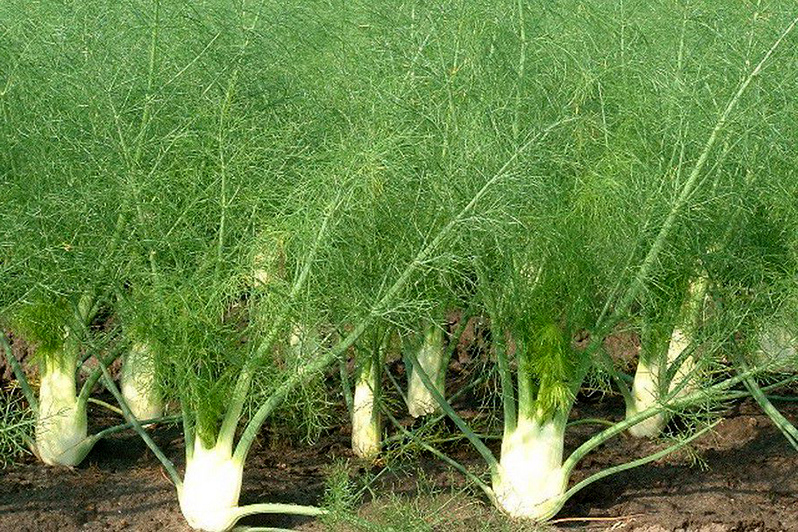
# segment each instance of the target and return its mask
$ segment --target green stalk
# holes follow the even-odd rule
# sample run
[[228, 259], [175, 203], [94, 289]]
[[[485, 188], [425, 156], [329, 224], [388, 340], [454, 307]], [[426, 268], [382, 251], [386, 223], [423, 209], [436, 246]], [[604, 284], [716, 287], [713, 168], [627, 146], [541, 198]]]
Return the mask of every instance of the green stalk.
[[770, 400], [789, 402], [793, 402], [798, 401], [798, 397], [792, 396], [770, 395], [766, 395], [766, 397]]
[[12, 368], [14, 374], [25, 397], [31, 409], [37, 411], [39, 407], [35, 392], [31, 388], [22, 368], [13, 353], [11, 348], [6, 339], [5, 332], [0, 335], [0, 341], [3, 345], [3, 349], [7, 362]]
[[520, 128], [519, 126], [521, 117], [521, 103], [523, 91], [522, 83], [525, 73], [526, 51], [527, 43], [524, 12], [524, 2], [521, 0], [517, 1], [520, 46], [516, 95], [515, 110], [515, 114], [512, 128], [514, 140], [517, 144]]
[[[487, 372], [474, 379], [465, 386], [458, 389], [451, 397], [448, 401], [451, 404], [458, 398], [484, 382], [492, 376], [492, 372]], [[452, 336], [453, 340], [449, 343], [449, 357], [450, 359], [465, 329], [465, 324], [467, 320], [463, 319], [460, 324]], [[407, 404], [407, 397], [402, 387], [393, 376], [390, 371], [384, 371], [385, 374], [399, 396], [403, 404]], [[422, 427], [428, 427], [432, 426], [447, 416], [445, 413], [440, 413], [432, 417], [426, 418]], [[403, 435], [400, 434], [384, 439], [385, 444], [401, 439]]]
[[255, 412], [246, 425], [235, 448], [234, 459], [243, 463], [263, 423], [282, 403], [294, 389], [331, 364], [344, 352], [351, 346], [373, 321], [376, 317], [369, 317], [363, 321], [340, 342], [333, 348], [317, 357], [309, 364], [300, 367], [278, 387], [275, 391]]
[[516, 355], [517, 362], [518, 402], [517, 424], [522, 419], [530, 420], [535, 418], [537, 411], [536, 400], [539, 390], [533, 381], [532, 376], [534, 373], [532, 358], [532, 354], [527, 348], [524, 342], [517, 340]]
[[[94, 386], [102, 376], [102, 370], [98, 367], [93, 370], [86, 379], [78, 395], [78, 401], [81, 403], [85, 403], [89, 401], [90, 394]], [[119, 342], [114, 350], [106, 357], [100, 357], [95, 353], [92, 353], [93, 350], [88, 350], [89, 356], [94, 354], [99, 364], [107, 367], [116, 360], [127, 345], [127, 342]]]
[[746, 388], [751, 394], [763, 410], [771, 419], [776, 426], [784, 435], [790, 444], [798, 451], [798, 429], [788, 420], [787, 420], [765, 395], [759, 385], [751, 375], [748, 365], [740, 355], [735, 357], [738, 367], [748, 374], [743, 381]]
[[[451, 405], [457, 398], [483, 383], [492, 376], [492, 372], [487, 372], [474, 379], [467, 385], [459, 389], [448, 401]], [[402, 400], [406, 402], [406, 397], [404, 397], [404, 391], [400, 385], [389, 371], [386, 371], [385, 374]], [[447, 416], [444, 412], [433, 417], [425, 419], [424, 423], [421, 428], [431, 427]], [[390, 437], [384, 440], [385, 444], [402, 439], [402, 435], [398, 434]], [[477, 435], [481, 438], [484, 437]], [[491, 435], [489, 438], [493, 438]]]
[[584, 425], [602, 425], [610, 427], [614, 426], [615, 422], [610, 421], [605, 419], [597, 418], [585, 418], [568, 422], [567, 426], [571, 427], [575, 426]]
[[290, 504], [276, 503], [260, 503], [237, 507], [233, 510], [234, 522], [246, 516], [257, 514], [285, 514], [315, 517], [326, 515], [327, 511], [317, 507]]
[[798, 451], [798, 429], [783, 416], [780, 412], [763, 393], [759, 386], [753, 378], [749, 377], [744, 380], [744, 384], [756, 401], [765, 412], [784, 435], [790, 444]]
[[[121, 424], [104, 429], [90, 437], [96, 442], [107, 436], [133, 428], [133, 424], [129, 422]], [[170, 423], [179, 421], [182, 418], [178, 415], [171, 415], [169, 416], [163, 416], [139, 421], [142, 427], [164, 423]]]
[[114, 382], [110, 374], [105, 366], [100, 364], [103, 376], [103, 380], [106, 387], [112, 394], [121, 407], [125, 418], [130, 425], [144, 441], [147, 446], [155, 455], [161, 463], [166, 471], [175, 487], [180, 491], [182, 488], [182, 481], [172, 461], [168, 459], [165, 455], [144, 429], [141, 422], [137, 419], [130, 410], [124, 398]]
[[232, 532], [295, 532], [291, 529], [287, 529], [271, 527], [259, 527], [241, 526], [237, 526], [232, 528]]
[[194, 453], [195, 437], [195, 430], [194, 421], [189, 411], [186, 406], [189, 404], [187, 400], [183, 394], [181, 394], [181, 415], [184, 439], [185, 443], [185, 453], [187, 462], [192, 459]]
[[339, 360], [339, 370], [341, 382], [342, 393], [349, 418], [352, 418], [353, 408], [353, 399], [351, 385], [346, 364], [346, 362], [343, 358]]
[[440, 407], [463, 433], [487, 463], [492, 475], [496, 474], [499, 468], [499, 464], [494, 455], [474, 432], [470, 428], [463, 419], [459, 417], [452, 407], [438, 391], [434, 386], [429, 377], [415, 358], [414, 353], [410, 352], [406, 354], [407, 361], [407, 365], [417, 371], [420, 378]]
[[217, 248], [216, 267], [215, 271], [218, 279], [221, 269], [224, 246], [224, 237], [226, 225], [227, 205], [227, 167], [224, 149], [224, 132], [223, 128], [232, 100], [233, 88], [236, 82], [238, 75], [238, 70], [235, 70], [229, 81], [225, 94], [225, 98], [220, 111], [218, 133], [218, 146], [219, 168], [221, 182], [220, 186], [221, 192], [221, 211], [219, 224]]
[[[404, 390], [390, 371], [386, 370], [384, 372], [389, 381], [394, 387], [394, 389], [399, 396], [402, 402], [406, 405], [407, 398]], [[386, 443], [397, 438], [393, 437], [387, 439]], [[424, 426], [433, 424], [429, 421], [426, 421]], [[439, 415], [437, 419], [442, 419], [446, 415]]]
[[595, 482], [611, 475], [650, 463], [670, 454], [686, 446], [715, 427], [721, 421], [717, 421], [685, 439], [658, 452], [639, 459], [605, 469], [581, 481], [573, 486], [562, 495], [560, 504], [552, 509], [551, 513], [544, 519], [549, 520], [556, 515], [567, 501], [583, 488]]
[[95, 404], [110, 411], [119, 415], [124, 415], [122, 410], [104, 401], [90, 397], [87, 401], [89, 403]]
[[[643, 326], [641, 342], [642, 344], [640, 352], [639, 363], [644, 363], [650, 366], [655, 360], [666, 360], [669, 343], [672, 332], [672, 327], [663, 327], [662, 329], [651, 324], [647, 321]], [[669, 375], [669, 367], [667, 363], [665, 364], [659, 364], [657, 376], [659, 390], [668, 391], [668, 384], [674, 375]], [[681, 364], [682, 360], [674, 360], [674, 364]]]
[[148, 75], [144, 106], [141, 119], [139, 131], [136, 138], [136, 150], [132, 161], [131, 168], [137, 167], [141, 159], [146, 131], [150, 120], [152, 92], [154, 80], [157, 47], [159, 34], [160, 18], [160, 0], [155, 0], [155, 12], [154, 23], [152, 27], [148, 60]]
[[401, 436], [408, 437], [414, 441], [422, 448], [445, 462], [458, 471], [482, 490], [491, 502], [495, 502], [495, 494], [491, 488], [477, 476], [472, 473], [464, 466], [444, 453], [436, 449], [420, 438], [413, 432], [409, 431], [403, 426], [398, 421], [388, 408], [383, 407], [383, 412], [400, 432]]
[[[329, 207], [302, 267], [300, 274], [294, 283], [282, 311], [273, 322], [269, 331], [259, 345], [253, 356], [248, 359], [242, 369], [231, 397], [230, 406], [226, 411], [219, 432], [219, 440], [232, 447], [236, 429], [244, 408], [253, 376], [258, 363], [273, 345], [280, 329], [288, 318], [290, 304], [296, 299], [308, 276], [323, 236], [326, 234], [332, 216], [336, 212], [342, 201], [341, 193], [339, 193]], [[294, 383], [294, 387], [304, 381], [300, 379]], [[280, 402], [284, 399], [285, 393]], [[334, 356], [330, 361], [334, 360]]]
[[512, 379], [512, 373], [510, 368], [506, 350], [506, 346], [504, 341], [500, 334], [497, 334], [493, 342], [495, 352], [497, 357], [497, 363], [500, 376], [500, 381], [503, 407], [504, 431], [505, 435], [512, 433], [516, 429], [518, 422], [518, 417], [516, 409], [516, 402]]
[[[764, 392], [768, 392], [779, 388], [786, 385], [798, 382], [798, 375], [792, 375], [769, 385], [764, 387], [759, 388]], [[744, 391], [740, 391], [732, 392], [728, 392], [725, 396], [727, 399], [732, 400], [740, 399], [751, 395], [749, 391]], [[771, 400], [775, 400], [796, 401], [798, 398], [791, 396], [785, 396], [765, 395]]]
[[586, 456], [591, 451], [632, 426], [661, 412], [664, 408], [677, 409], [694, 403], [704, 397], [715, 397], [719, 399], [726, 399], [726, 395], [721, 395], [722, 392], [743, 381], [748, 376], [754, 373], [753, 369], [704, 389], [698, 390], [675, 401], [669, 396], [663, 398], [662, 405], [656, 405], [646, 409], [622, 421], [592, 437], [573, 451], [563, 465], [566, 475], [570, 475], [580, 460]]

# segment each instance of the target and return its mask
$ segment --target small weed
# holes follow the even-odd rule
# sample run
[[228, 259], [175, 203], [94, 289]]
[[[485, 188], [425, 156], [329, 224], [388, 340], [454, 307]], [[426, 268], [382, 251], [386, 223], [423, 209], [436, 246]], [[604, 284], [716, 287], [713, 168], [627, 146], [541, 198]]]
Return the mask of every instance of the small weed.
[[19, 396], [12, 392], [0, 390], [0, 468], [5, 468], [16, 463], [20, 458], [29, 452], [25, 443], [30, 440], [34, 422], [34, 414]]

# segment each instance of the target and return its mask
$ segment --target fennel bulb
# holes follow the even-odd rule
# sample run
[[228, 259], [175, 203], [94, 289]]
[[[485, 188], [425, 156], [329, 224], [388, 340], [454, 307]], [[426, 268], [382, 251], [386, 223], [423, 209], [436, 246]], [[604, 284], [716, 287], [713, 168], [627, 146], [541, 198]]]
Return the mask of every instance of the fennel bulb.
[[352, 450], [358, 457], [373, 459], [380, 453], [381, 437], [381, 418], [378, 411], [375, 407], [375, 392], [379, 383], [379, 372], [374, 363], [369, 361], [362, 366], [355, 388], [352, 417]]
[[155, 374], [155, 363], [150, 349], [147, 344], [140, 342], [135, 342], [126, 356], [121, 370], [120, 385], [123, 396], [133, 414], [140, 420], [154, 419], [162, 415], [164, 407], [162, 398], [157, 386]]
[[[425, 330], [423, 342], [417, 353], [416, 359], [427, 375], [431, 378], [436, 389], [445, 398], [445, 383], [447, 364], [444, 347], [444, 334], [442, 329], [434, 325], [430, 325]], [[407, 400], [408, 410], [412, 417], [417, 418], [434, 413], [439, 410], [438, 403], [421, 380], [417, 371], [413, 368], [410, 372], [408, 386]]]
[[189, 525], [194, 529], [212, 532], [222, 532], [231, 528], [239, 517], [237, 513], [243, 473], [243, 463], [234, 458], [230, 446], [221, 442], [207, 449], [197, 437], [192, 453], [188, 454], [182, 487], [177, 491], [181, 511]]
[[75, 368], [65, 367], [55, 358], [44, 362], [39, 393], [39, 406], [35, 429], [35, 439], [36, 451], [40, 459], [48, 465], [56, 465], [75, 466], [79, 464], [92, 447], [83, 443], [87, 441], [87, 416], [85, 403], [79, 402], [76, 393]]
[[498, 472], [493, 481], [493, 489], [500, 508], [512, 517], [536, 520], [544, 520], [549, 516], [553, 507], [559, 505], [567, 483], [567, 477], [562, 467], [563, 450], [566, 422], [566, 416], [555, 416], [549, 418], [520, 416], [517, 426], [503, 436]]

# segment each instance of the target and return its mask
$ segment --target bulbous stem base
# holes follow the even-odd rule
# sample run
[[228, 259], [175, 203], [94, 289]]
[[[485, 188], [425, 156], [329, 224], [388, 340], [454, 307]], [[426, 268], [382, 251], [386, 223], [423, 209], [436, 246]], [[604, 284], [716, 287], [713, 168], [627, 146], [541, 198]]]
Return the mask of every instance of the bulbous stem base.
[[355, 389], [352, 420], [352, 448], [354, 453], [361, 458], [373, 459], [380, 453], [381, 441], [381, 420], [379, 414], [375, 409], [375, 396], [376, 376], [370, 364], [369, 367], [363, 369], [358, 379]]
[[[443, 331], [437, 327], [431, 327], [426, 331], [424, 341], [417, 353], [417, 360], [420, 366], [431, 380], [438, 392], [445, 397], [445, 380], [448, 361], [445, 357], [443, 342]], [[415, 418], [426, 416], [439, 411], [439, 405], [418, 374], [415, 368], [410, 371], [408, 385], [407, 402], [409, 414]]]
[[120, 381], [122, 394], [133, 414], [140, 420], [159, 418], [163, 413], [164, 406], [162, 398], [157, 386], [154, 360], [150, 351], [146, 344], [140, 343], [135, 343], [125, 358], [122, 368]]
[[207, 448], [198, 439], [195, 443], [193, 453], [187, 462], [183, 485], [178, 493], [181, 511], [189, 525], [194, 529], [209, 532], [222, 532], [231, 528], [239, 517], [237, 511], [243, 473], [243, 465], [234, 460], [230, 449], [223, 445]]
[[56, 367], [44, 370], [39, 393], [39, 407], [35, 429], [35, 442], [37, 454], [42, 461], [49, 465], [77, 466], [84, 458], [92, 447], [85, 444], [87, 440], [87, 417], [85, 405], [79, 405], [76, 393], [74, 372]]
[[549, 420], [541, 421], [520, 419], [516, 429], [504, 437], [498, 474], [493, 482], [493, 489], [498, 503], [503, 511], [512, 517], [540, 521], [550, 518], [559, 507], [568, 481], [562, 468], [565, 422], [561, 420]]

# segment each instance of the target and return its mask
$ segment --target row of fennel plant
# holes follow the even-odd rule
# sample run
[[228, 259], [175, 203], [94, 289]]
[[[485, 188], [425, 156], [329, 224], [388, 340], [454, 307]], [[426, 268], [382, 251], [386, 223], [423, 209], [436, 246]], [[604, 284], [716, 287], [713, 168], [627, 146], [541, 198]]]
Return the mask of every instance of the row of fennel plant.
[[[725, 399], [739, 396], [766, 365], [750, 357], [729, 370], [728, 355], [753, 351], [737, 337], [755, 338], [773, 313], [787, 315], [794, 288], [795, 238], [769, 229], [780, 221], [794, 228], [794, 175], [793, 124], [779, 115], [794, 81], [773, 71], [793, 72], [785, 48], [794, 48], [792, 13], [775, 2], [766, 13], [715, 9], [719, 25], [710, 32], [699, 7], [656, 2], [629, 12], [605, 2], [570, 2], [536, 13], [525, 2], [440, 2], [412, 5], [208, 1], [191, 6], [141, 0], [119, 7], [95, 2], [58, 6], [11, 2], [0, 11], [10, 23], [3, 58], [12, 68], [1, 97], [3, 123], [0, 173], [7, 196], [2, 215], [2, 325], [34, 344], [42, 368], [38, 399], [27, 385], [28, 403], [38, 406], [35, 448], [45, 463], [77, 465], [106, 431], [88, 437], [86, 404], [100, 379], [116, 398], [129, 426], [139, 433], [170, 474], [185, 519], [194, 529], [224, 531], [248, 514], [282, 512], [319, 516], [320, 508], [283, 504], [238, 505], [245, 462], [263, 426], [288, 408], [300, 408], [308, 425], [320, 414], [296, 398], [311, 381], [357, 347], [364, 354], [352, 405], [354, 450], [372, 457], [380, 445], [380, 370], [393, 330], [425, 333], [424, 348], [406, 350], [412, 416], [439, 408], [454, 420], [486, 460], [492, 484], [480, 481], [490, 500], [511, 516], [547, 520], [580, 488], [608, 474], [656, 459], [704, 433], [711, 422], [660, 453], [609, 469], [569, 487], [569, 477], [584, 454], [623, 431], [656, 436], [672, 412], [713, 409]], [[444, 399], [443, 316], [455, 304], [489, 318], [503, 405], [504, 433], [498, 460]], [[608, 375], [627, 400], [628, 419], [600, 433], [563, 460], [563, 439], [576, 394], [590, 374]], [[142, 417], [157, 416], [165, 401], [177, 404], [186, 441], [183, 474], [145, 431]], [[631, 389], [603, 349], [602, 339], [624, 324], [643, 330], [644, 351]], [[118, 387], [107, 365], [122, 351], [129, 359]], [[587, 346], [574, 344], [587, 331]]]
[[[773, 365], [772, 359], [757, 367], [743, 363], [733, 372], [727, 363], [740, 348], [739, 337], [759, 339], [757, 330], [776, 313], [785, 313], [795, 295], [794, 235], [784, 228], [794, 226], [794, 171], [786, 169], [794, 156], [789, 147], [793, 128], [781, 118], [790, 104], [783, 99], [784, 78], [773, 73], [790, 68], [785, 49], [794, 47], [795, 14], [771, 5], [781, 25], [763, 30], [759, 13], [741, 13], [705, 44], [707, 37], [689, 6], [673, 11], [668, 25], [660, 3], [647, 12], [618, 18], [621, 32], [631, 22], [638, 29], [648, 24], [680, 29], [664, 41], [618, 49], [590, 32], [590, 18], [602, 12], [600, 5], [553, 38], [538, 17], [527, 27], [527, 7], [519, 3], [515, 12], [520, 27], [518, 76], [541, 50], [527, 44], [550, 38], [574, 55], [547, 59], [543, 64], [572, 60], [587, 71], [584, 92], [594, 94], [572, 104], [583, 105], [585, 119], [558, 144], [563, 153], [546, 161], [543, 171], [533, 166], [525, 170], [527, 199], [521, 186], [500, 202], [507, 207], [518, 201], [514, 227], [501, 234], [492, 226], [488, 237], [475, 230], [476, 288], [490, 322], [504, 405], [504, 433], [499, 460], [456, 413], [411, 351], [405, 357], [438, 402], [486, 460], [492, 485], [476, 481], [495, 504], [514, 517], [549, 520], [576, 491], [606, 475], [646, 463], [683, 446], [709, 429], [711, 421], [664, 451], [611, 468], [570, 486], [569, 477], [583, 455], [625, 430], [639, 436], [657, 436], [672, 412], [695, 410], [712, 413], [724, 400], [740, 396], [734, 388], [742, 382], [755, 391], [754, 376]], [[594, 436], [564, 460], [563, 446], [569, 415], [578, 392], [590, 371], [607, 372], [627, 401], [627, 419]], [[645, 339], [632, 390], [603, 349], [602, 341], [622, 323], [639, 322]], [[739, 73], [738, 81], [730, 85], [727, 74], [707, 67], [707, 57]], [[444, 114], [427, 101], [424, 116]], [[538, 65], [535, 80], [542, 85], [547, 71]], [[573, 344], [586, 331], [590, 334], [586, 347]], [[746, 61], [730, 62], [730, 50], [736, 50]], [[518, 119], [503, 130], [524, 130]], [[794, 432], [782, 419], [780, 425], [790, 437]], [[779, 328], [781, 341], [789, 342], [789, 333]], [[780, 364], [790, 364], [786, 348]]]

